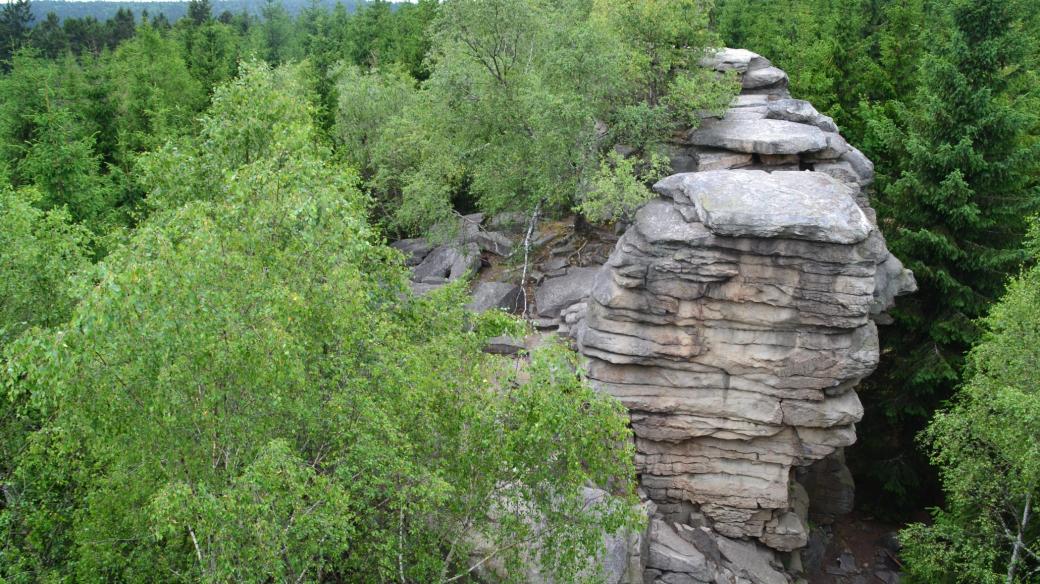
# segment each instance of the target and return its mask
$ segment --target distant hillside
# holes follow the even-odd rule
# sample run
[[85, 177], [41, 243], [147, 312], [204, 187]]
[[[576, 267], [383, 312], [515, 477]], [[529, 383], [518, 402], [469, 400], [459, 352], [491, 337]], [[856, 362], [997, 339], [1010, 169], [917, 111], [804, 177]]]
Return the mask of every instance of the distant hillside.
[[[182, 17], [187, 11], [188, 2], [154, 1], [76, 1], [54, 0], [35, 0], [30, 4], [36, 22], [42, 21], [49, 12], [55, 12], [59, 19], [93, 17], [101, 21], [112, 18], [119, 8], [129, 8], [137, 17], [146, 9], [149, 15], [165, 14], [168, 19], [172, 21]], [[215, 17], [225, 11], [236, 13], [244, 11], [258, 16], [265, 0], [214, 0], [212, 4], [212, 11]], [[319, 4], [331, 9], [338, 3], [342, 4], [352, 13], [358, 5], [364, 4], [364, 0], [318, 0]], [[283, 5], [291, 14], [295, 14], [310, 4], [312, 0], [283, 0]]]

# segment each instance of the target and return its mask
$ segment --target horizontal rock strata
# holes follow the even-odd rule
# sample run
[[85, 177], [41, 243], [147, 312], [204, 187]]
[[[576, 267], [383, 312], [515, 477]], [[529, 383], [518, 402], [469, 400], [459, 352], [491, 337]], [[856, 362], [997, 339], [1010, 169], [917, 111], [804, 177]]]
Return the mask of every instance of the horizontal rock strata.
[[[596, 387], [617, 397], [629, 408], [642, 486], [658, 508], [649, 536], [646, 582], [714, 582], [725, 572], [753, 582], [788, 582], [774, 554], [794, 551], [807, 544], [809, 501], [794, 471], [826, 458], [827, 471], [809, 473], [813, 492], [827, 493], [842, 448], [855, 442], [855, 425], [864, 413], [854, 387], [874, 369], [880, 356], [876, 323], [897, 295], [914, 290], [913, 276], [887, 250], [864, 191], [873, 179], [873, 165], [841, 137], [834, 122], [804, 101], [789, 99], [786, 75], [754, 52], [726, 49], [701, 64], [741, 75], [744, 90], [727, 114], [677, 138], [671, 149], [673, 167], [686, 171], [664, 179], [654, 187], [659, 196], [641, 208], [592, 285], [589, 297], [561, 313], [587, 362], [587, 375]], [[840, 511], [850, 495], [840, 490], [831, 494], [825, 514]]]

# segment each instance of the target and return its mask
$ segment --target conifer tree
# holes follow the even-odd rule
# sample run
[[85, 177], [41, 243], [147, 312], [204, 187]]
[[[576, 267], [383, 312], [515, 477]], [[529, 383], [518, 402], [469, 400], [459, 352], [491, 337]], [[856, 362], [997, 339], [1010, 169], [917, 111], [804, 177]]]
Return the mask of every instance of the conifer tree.
[[914, 524], [899, 535], [904, 545], [902, 556], [909, 576], [921, 582], [994, 583], [1035, 582], [1040, 569], [1040, 535], [1034, 510], [1040, 491], [1040, 460], [1036, 438], [1040, 429], [1040, 377], [1036, 365], [1040, 360], [1040, 267], [1035, 266], [1012, 281], [1005, 296], [994, 307], [983, 322], [986, 331], [980, 343], [970, 352], [967, 381], [950, 408], [937, 414], [922, 437], [934, 464], [939, 468], [946, 501], [945, 509], [934, 509], [931, 525]]
[[975, 322], [1001, 293], [1007, 277], [1025, 259], [1020, 245], [1028, 217], [1040, 208], [1036, 157], [1040, 150], [1025, 134], [1035, 124], [1034, 113], [1021, 101], [1023, 65], [1031, 40], [1022, 26], [1025, 3], [1000, 0], [958, 0], [949, 6], [947, 33], [936, 39], [937, 49], [922, 62], [919, 89], [909, 102], [892, 106], [893, 116], [881, 115], [870, 121], [874, 141], [890, 153], [894, 165], [887, 180], [883, 176], [876, 204], [891, 250], [915, 272], [921, 290], [901, 303], [895, 313], [896, 327], [881, 337], [887, 344], [881, 371], [872, 378], [866, 419], [862, 434], [889, 438], [883, 443], [870, 439], [859, 458], [879, 463], [875, 470], [889, 472], [888, 484], [898, 490], [914, 484], [920, 460], [895, 465], [888, 452], [903, 452], [934, 408], [950, 395], [960, 376], [964, 353], [978, 337]]
[[0, 71], [6, 71], [6, 63], [16, 51], [28, 41], [31, 29], [32, 15], [29, 0], [14, 0], [5, 4], [0, 11]]

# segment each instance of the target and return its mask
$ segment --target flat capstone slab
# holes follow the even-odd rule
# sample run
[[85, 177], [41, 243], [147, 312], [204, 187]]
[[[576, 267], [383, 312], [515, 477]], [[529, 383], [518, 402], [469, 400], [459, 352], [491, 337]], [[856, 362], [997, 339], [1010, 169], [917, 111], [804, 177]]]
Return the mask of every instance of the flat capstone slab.
[[680, 188], [695, 206], [704, 225], [715, 235], [739, 237], [782, 238], [841, 244], [855, 244], [867, 239], [873, 227], [855, 201], [852, 189], [827, 174], [809, 171], [781, 171], [769, 173], [758, 170], [722, 170], [684, 174]]
[[787, 154], [797, 154], [820, 151], [827, 147], [827, 139], [825, 133], [815, 126], [782, 120], [770, 119], [746, 120], [730, 120], [725, 119], [706, 123], [689, 136], [690, 143], [700, 146], [705, 146], [746, 153], [770, 155]]

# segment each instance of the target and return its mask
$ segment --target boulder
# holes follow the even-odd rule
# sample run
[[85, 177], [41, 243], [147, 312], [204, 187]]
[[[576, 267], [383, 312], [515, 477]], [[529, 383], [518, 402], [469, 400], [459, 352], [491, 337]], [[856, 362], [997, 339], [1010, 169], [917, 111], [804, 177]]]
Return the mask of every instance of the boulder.
[[[649, 553], [646, 567], [664, 572], [681, 573], [694, 582], [712, 582], [716, 576], [715, 571], [703, 553], [690, 543], [678, 535], [673, 527], [658, 518], [651, 521], [649, 536]], [[663, 580], [668, 582], [677, 580]]]
[[415, 266], [421, 263], [434, 247], [429, 241], [424, 238], [415, 238], [396, 241], [390, 244], [391, 247], [400, 251], [406, 255], [405, 265], [410, 267]]
[[778, 99], [777, 97], [766, 94], [741, 94], [734, 97], [733, 101], [731, 102], [730, 107], [735, 109], [740, 108], [761, 108], [765, 112], [769, 104]]
[[766, 107], [759, 106], [755, 107], [733, 107], [729, 109], [723, 114], [722, 119], [727, 120], [756, 120], [765, 119], [768, 111]]
[[836, 133], [838, 129], [832, 118], [822, 115], [808, 101], [793, 99], [783, 99], [769, 102], [765, 118], [782, 120], [815, 126], [825, 132]]
[[438, 283], [449, 282], [468, 275], [479, 269], [480, 265], [480, 250], [476, 243], [469, 243], [461, 246], [454, 244], [444, 245], [434, 248], [412, 272], [412, 281], [427, 283]]
[[719, 535], [717, 542], [720, 550], [727, 561], [728, 566], [739, 576], [743, 576], [754, 584], [789, 584], [789, 579], [783, 573], [772, 566], [768, 560], [769, 556], [753, 543], [734, 540]]
[[854, 244], [864, 240], [873, 228], [853, 198], [854, 193], [842, 183], [824, 174], [809, 172], [780, 172], [770, 173], [743, 170], [700, 172], [686, 175], [683, 182], [686, 196], [696, 207], [704, 225], [714, 234], [737, 237], [785, 238], [832, 243]]
[[494, 231], [498, 231], [513, 234], [521, 234], [525, 232], [529, 221], [529, 217], [523, 213], [513, 212], [506, 212], [493, 216], [487, 226]]
[[[752, 154], [734, 152], [723, 150], [704, 148], [695, 148], [690, 151], [691, 157], [693, 161], [693, 167], [690, 171], [700, 171], [721, 170], [739, 168], [751, 164], [752, 160]], [[673, 169], [678, 173], [683, 171]]]
[[894, 255], [889, 254], [883, 262], [879, 265], [875, 275], [874, 302], [871, 307], [871, 314], [876, 316], [885, 312], [893, 306], [897, 296], [911, 293], [917, 291], [917, 284], [912, 272], [904, 268], [903, 264]]
[[472, 300], [466, 305], [466, 309], [476, 312], [482, 312], [493, 309], [499, 309], [517, 313], [521, 302], [521, 291], [518, 285], [505, 282], [489, 282], [478, 282], [472, 292]]
[[667, 148], [675, 173], [653, 186], [659, 196], [640, 207], [603, 267], [584, 283], [550, 277], [536, 292], [540, 321], [573, 338], [586, 361], [586, 375], [595, 389], [615, 396], [629, 411], [641, 489], [657, 508], [648, 536], [642, 580], [648, 584], [790, 584], [795, 574], [819, 563], [828, 532], [821, 524], [851, 509], [854, 490], [841, 453], [856, 440], [855, 425], [864, 414], [855, 386], [874, 369], [881, 354], [876, 323], [883, 323], [896, 297], [916, 289], [913, 275], [887, 250], [868, 197], [874, 171], [871, 162], [842, 138], [834, 121], [803, 100], [789, 99], [787, 75], [758, 54], [738, 49], [717, 49], [700, 61], [702, 66], [739, 75], [743, 89], [721, 119], [704, 113], [699, 127], [674, 134]]
[[810, 505], [809, 512], [811, 518], [815, 523], [827, 525], [833, 523], [835, 519], [852, 511], [854, 503], [855, 487], [851, 473], [845, 464], [843, 451], [839, 449], [832, 454], [813, 464], [800, 474], [799, 482], [803, 484], [809, 496]]
[[833, 161], [842, 157], [846, 153], [852, 149], [840, 134], [830, 132], [826, 132], [827, 147], [819, 151], [805, 154], [801, 158], [810, 163], [821, 161]]
[[[886, 251], [883, 238], [856, 200], [854, 187], [821, 172], [762, 172], [737, 169], [676, 174], [654, 185], [661, 197], [644, 204], [595, 281], [581, 311], [569, 311], [565, 329], [588, 360], [587, 374], [594, 387], [617, 397], [628, 409], [636, 442], [636, 464], [650, 498], [664, 510], [690, 503], [718, 535], [752, 540], [744, 550], [796, 550], [807, 543], [806, 510], [790, 481], [793, 470], [825, 457], [855, 441], [854, 425], [864, 413], [853, 387], [875, 367], [879, 354], [873, 307], [906, 290], [913, 278]], [[739, 577], [762, 582], [775, 581], [774, 570], [760, 567]], [[878, 281], [892, 284], [877, 298]], [[660, 579], [671, 571], [659, 563]]]
[[844, 160], [828, 160], [814, 164], [813, 171], [826, 174], [834, 178], [843, 183], [851, 185], [858, 185], [860, 182], [860, 177], [850, 163]]
[[482, 251], [487, 251], [496, 255], [505, 256], [511, 254], [516, 244], [513, 239], [504, 233], [492, 231], [478, 231], [471, 240], [477, 244]]
[[538, 315], [545, 318], [557, 318], [563, 309], [583, 301], [590, 293], [599, 268], [570, 268], [564, 276], [547, 279], [535, 292], [535, 303]]
[[776, 67], [770, 66], [761, 68], [750, 70], [743, 75], [742, 80], [742, 87], [746, 90], [762, 89], [767, 87], [786, 86], [788, 79], [787, 74], [782, 70]]
[[518, 340], [505, 335], [490, 338], [485, 345], [483, 351], [490, 354], [506, 356], [514, 356], [526, 350], [526, 348], [522, 340]]
[[409, 282], [410, 289], [415, 296], [422, 296], [444, 285], [442, 284], [437, 284], [414, 282]]
[[856, 176], [860, 185], [865, 186], [872, 184], [874, 179], [874, 164], [862, 152], [855, 148], [850, 148], [850, 150], [841, 156], [841, 160], [849, 164]]
[[722, 72], [733, 71], [740, 73], [745, 73], [750, 69], [758, 69], [770, 67], [770, 63], [767, 59], [749, 50], [733, 48], [722, 48], [708, 54], [699, 61], [700, 66]]

